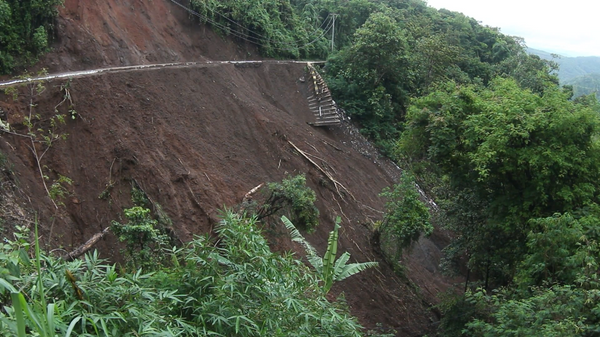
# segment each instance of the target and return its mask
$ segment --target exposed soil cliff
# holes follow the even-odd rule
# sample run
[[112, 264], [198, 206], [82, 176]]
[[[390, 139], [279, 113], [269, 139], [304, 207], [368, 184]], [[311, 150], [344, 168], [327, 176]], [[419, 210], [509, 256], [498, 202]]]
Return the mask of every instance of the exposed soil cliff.
[[[135, 181], [172, 220], [174, 233], [182, 241], [187, 241], [195, 234], [210, 232], [217, 219], [219, 209], [239, 203], [246, 192], [260, 183], [280, 180], [288, 174], [306, 173], [308, 185], [317, 192], [322, 224], [307, 238], [323, 253], [336, 214], [344, 218], [340, 237], [340, 249], [351, 253], [356, 261], [381, 260], [371, 241], [370, 223], [381, 218], [383, 202], [378, 196], [381, 189], [392, 184], [399, 171], [366, 149], [364, 142], [349, 125], [315, 129], [305, 123], [312, 119], [305, 96], [306, 85], [298, 79], [305, 75], [303, 65], [266, 63], [258, 67], [237, 67], [233, 65], [210, 65], [179, 69], [155, 69], [72, 79], [69, 89], [78, 115], [60, 128], [68, 137], [55, 143], [41, 161], [50, 182], [62, 175], [74, 180], [63, 206], [57, 211], [45, 193], [28, 138], [5, 134], [0, 137], [0, 149], [12, 167], [3, 172], [4, 199], [3, 216], [8, 225], [31, 218], [34, 211], [38, 214], [44, 242], [51, 248], [62, 247], [69, 250], [122, 217], [122, 208], [131, 206], [131, 184]], [[110, 0], [98, 2], [67, 0], [61, 14], [55, 51], [46, 56], [41, 65], [55, 72], [123, 65], [165, 62], [256, 58], [254, 49], [221, 37], [206, 27], [193, 23], [182, 10], [165, 0]], [[333, 296], [343, 292], [352, 311], [366, 327], [373, 328], [376, 323], [396, 329], [401, 336], [420, 336], [435, 328], [436, 314], [427, 307], [436, 302], [436, 294], [450, 285], [436, 270], [440, 247], [445, 244], [445, 235], [436, 232], [431, 240], [422, 238], [407, 262], [408, 280], [396, 276], [383, 262], [379, 269], [366, 271], [334, 286]], [[23, 120], [30, 113], [26, 88], [21, 88], [18, 101], [0, 93], [0, 110], [17, 131], [24, 131]], [[65, 96], [60, 87], [65, 81], [46, 83], [46, 91], [34, 98], [35, 112], [41, 115], [40, 125], [48, 127], [48, 119]], [[289, 141], [310, 154], [351, 192], [341, 197], [320, 171], [292, 148]], [[271, 239], [276, 250], [300, 250], [276, 227]], [[108, 234], [98, 246], [104, 256], [115, 257], [119, 249], [115, 237]]]

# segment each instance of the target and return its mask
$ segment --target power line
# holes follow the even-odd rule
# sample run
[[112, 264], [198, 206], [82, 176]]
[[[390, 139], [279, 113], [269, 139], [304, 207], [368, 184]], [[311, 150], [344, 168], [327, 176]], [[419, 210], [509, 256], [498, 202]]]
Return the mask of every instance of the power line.
[[[331, 29], [333, 22], [330, 20], [326, 28], [322, 30], [322, 33], [313, 40], [303, 45], [298, 46], [297, 43], [289, 43], [268, 39], [264, 42], [274, 42], [274, 44], [285, 45], [290, 46], [286, 48], [265, 45], [261, 39], [248, 35], [243, 32], [238, 31], [222, 24], [183, 5], [175, 0], [169, 0], [189, 13], [216, 27], [221, 29], [233, 36], [245, 41], [267, 48], [271, 48], [277, 50], [290, 50], [294, 48], [303, 49], [313, 44], [319, 40]], [[255, 32], [236, 23], [239, 26], [259, 36], [263, 36]], [[322, 25], [326, 22], [329, 16], [324, 20]], [[218, 13], [216, 14], [223, 15]]]
[[[257, 36], [265, 39], [270, 40], [270, 38], [250, 29], [242, 25], [228, 16], [223, 14], [216, 10], [213, 9], [210, 11], [215, 13], [224, 19], [241, 28], [245, 30], [247, 30]], [[325, 24], [330, 17], [330, 14], [328, 14], [319, 27], [309, 34], [306, 35], [310, 35], [308, 36], [315, 34], [325, 26]]]

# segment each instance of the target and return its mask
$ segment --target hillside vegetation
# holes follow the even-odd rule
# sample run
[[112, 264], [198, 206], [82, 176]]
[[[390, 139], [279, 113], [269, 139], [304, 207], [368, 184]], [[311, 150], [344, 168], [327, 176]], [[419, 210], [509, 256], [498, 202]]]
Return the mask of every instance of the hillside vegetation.
[[574, 78], [564, 82], [565, 86], [572, 86], [573, 90], [573, 97], [577, 98], [578, 97], [592, 94], [599, 98], [600, 98], [600, 72], [596, 73], [592, 73]]
[[[192, 0], [193, 17], [241, 43], [254, 43], [265, 56], [285, 58], [328, 57], [323, 73], [337, 102], [373, 143], [411, 174], [404, 174], [400, 185], [381, 194], [389, 199], [383, 220], [375, 225], [384, 258], [398, 271], [402, 271], [402, 254], [420, 235], [432, 232], [430, 221], [453, 232], [453, 239], [444, 251], [442, 266], [448, 274], [463, 274], [466, 281], [437, 307], [444, 313], [438, 332], [441, 336], [591, 336], [600, 333], [600, 230], [600, 166], [600, 105], [593, 94], [571, 101], [572, 88], [560, 87], [555, 64], [528, 54], [521, 39], [501, 34], [498, 29], [480, 25], [475, 19], [447, 10], [435, 10], [419, 0], [395, 0], [373, 1], [293, 0], [213, 1]], [[174, 269], [163, 271], [132, 284], [159, 292], [130, 297], [133, 310], [123, 313], [100, 312], [98, 303], [82, 303], [85, 312], [68, 315], [55, 326], [60, 330], [90, 333], [97, 328], [124, 333], [145, 326], [190, 334], [214, 332], [220, 335], [287, 335], [291, 330], [301, 335], [360, 335], [360, 328], [342, 309], [325, 301], [312, 275], [297, 261], [272, 255], [260, 235], [254, 235], [253, 220], [229, 215], [216, 232], [222, 241], [215, 246], [206, 238], [170, 255]], [[5, 249], [16, 257], [7, 260], [6, 275], [15, 288], [41, 280], [31, 268], [23, 281], [16, 276], [16, 265], [29, 263], [11, 245]], [[166, 320], [135, 321], [149, 297], [167, 303], [169, 312], [148, 312]], [[414, 179], [434, 198], [440, 209], [430, 218], [415, 188]], [[4, 329], [16, 328], [19, 310], [7, 308]], [[42, 312], [51, 312], [43, 296], [30, 295]], [[5, 303], [19, 295], [3, 282]], [[139, 160], [133, 155], [125, 154], [125, 171]], [[287, 306], [276, 308], [268, 296], [279, 296]], [[336, 21], [334, 51], [329, 50], [334, 15]], [[186, 182], [189, 175], [168, 179], [171, 183]], [[123, 279], [143, 276], [142, 272], [123, 273]], [[180, 278], [194, 280], [199, 284], [177, 283]], [[194, 264], [206, 265], [208, 270], [193, 268]], [[79, 330], [72, 330], [67, 322], [75, 322]], [[247, 94], [245, 106], [255, 97]], [[224, 101], [242, 100], [234, 95]], [[230, 125], [244, 124], [232, 118]], [[145, 235], [155, 233], [145, 226]], [[36, 320], [29, 316], [29, 327]], [[330, 184], [325, 178], [319, 184]], [[220, 110], [214, 114], [224, 118]]]
[[569, 57], [553, 54], [536, 49], [528, 48], [527, 51], [531, 54], [536, 55], [543, 59], [556, 62], [560, 68], [558, 71], [558, 76], [561, 82], [566, 82], [578, 77], [593, 73], [600, 73], [600, 56], [589, 56]]
[[557, 75], [562, 85], [573, 86], [573, 97], [575, 98], [586, 95], [595, 94], [599, 98], [598, 89], [598, 78], [600, 75], [600, 57], [595, 56], [585, 57], [567, 57], [555, 55], [539, 50], [529, 48], [528, 52], [532, 54], [537, 55], [543, 59], [557, 63], [558, 68]]
[[64, 0], [0, 0], [0, 75], [9, 73], [16, 67], [20, 68], [30, 65], [37, 60], [37, 57], [48, 50], [54, 28], [54, 23], [55, 19], [58, 14], [58, 6], [62, 4]]

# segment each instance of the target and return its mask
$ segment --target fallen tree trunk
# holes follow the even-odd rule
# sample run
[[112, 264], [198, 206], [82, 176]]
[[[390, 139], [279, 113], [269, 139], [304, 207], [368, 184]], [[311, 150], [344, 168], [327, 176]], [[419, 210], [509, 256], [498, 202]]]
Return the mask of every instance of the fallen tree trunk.
[[307, 153], [300, 149], [290, 141], [288, 139], [288, 143], [300, 154], [312, 164], [331, 181], [334, 185], [336, 189], [338, 195], [344, 200], [344, 198], [340, 191], [339, 187], [340, 187], [344, 190], [351, 196], [353, 200], [357, 200], [356, 199], [352, 193], [343, 185], [339, 182], [333, 178], [333, 176], [318, 165], [314, 160], [309, 157], [308, 153]]
[[109, 231], [110, 227], [106, 227], [103, 231], [95, 234], [87, 241], [85, 243], [63, 257], [63, 259], [67, 261], [71, 261], [87, 252]]

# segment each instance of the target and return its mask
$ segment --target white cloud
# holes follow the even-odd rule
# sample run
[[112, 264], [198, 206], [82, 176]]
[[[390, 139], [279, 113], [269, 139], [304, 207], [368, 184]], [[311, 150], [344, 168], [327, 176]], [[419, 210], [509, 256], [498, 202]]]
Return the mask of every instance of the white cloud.
[[527, 45], [533, 48], [564, 53], [570, 56], [600, 56], [600, 20], [596, 19], [600, 11], [600, 2], [587, 0], [571, 0], [567, 2], [555, 2], [536, 0], [508, 0], [500, 1], [478, 0], [428, 0], [428, 5], [437, 8], [445, 8], [449, 10], [460, 12], [490, 26], [499, 27], [504, 34], [524, 37]]

